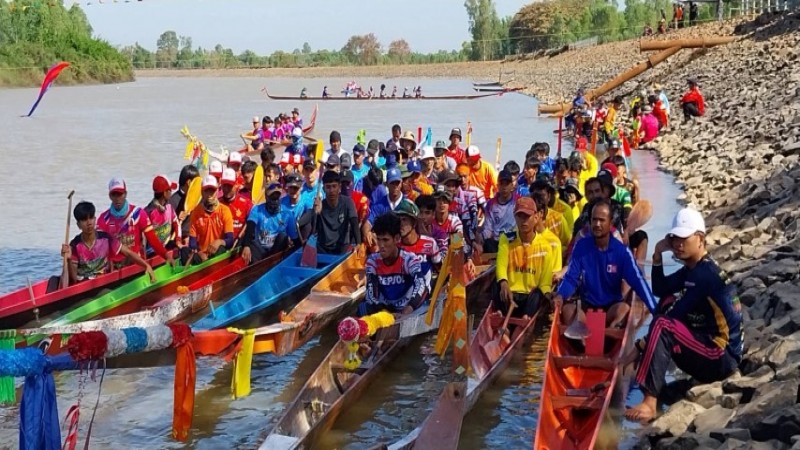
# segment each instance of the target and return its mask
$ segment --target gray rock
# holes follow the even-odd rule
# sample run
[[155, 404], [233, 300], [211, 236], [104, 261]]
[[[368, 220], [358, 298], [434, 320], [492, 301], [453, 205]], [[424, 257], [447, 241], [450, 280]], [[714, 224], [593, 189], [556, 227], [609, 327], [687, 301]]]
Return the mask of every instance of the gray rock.
[[725, 408], [719, 405], [714, 405], [705, 411], [697, 415], [694, 420], [692, 425], [696, 433], [701, 434], [708, 434], [712, 430], [724, 428], [734, 414], [734, 410]]
[[741, 401], [742, 397], [742, 393], [738, 392], [740, 393], [735, 393], [725, 394], [717, 398], [717, 404], [725, 408], [732, 409], [739, 405]]
[[714, 383], [699, 385], [692, 388], [687, 392], [687, 399], [700, 405], [705, 408], [709, 408], [717, 403], [717, 398], [723, 395], [722, 382], [720, 381]]
[[699, 434], [690, 433], [686, 433], [677, 437], [661, 439], [653, 447], [654, 450], [694, 450], [703, 448], [704, 449], [715, 449], [719, 447], [719, 443], [717, 440], [710, 437]]
[[772, 438], [776, 438], [781, 442], [788, 444], [791, 442], [791, 437], [800, 434], [800, 405], [794, 405], [791, 407], [775, 411], [754, 426], [751, 430], [751, 434], [754, 439], [763, 441]]
[[732, 438], [725, 441], [717, 450], [745, 450], [748, 446], [747, 442], [734, 438]]
[[765, 365], [760, 367], [754, 372], [747, 376], [742, 376], [735, 374], [723, 381], [723, 389], [726, 393], [735, 392], [745, 392], [749, 390], [753, 390], [762, 385], [772, 380], [775, 375], [774, 370], [770, 367]]
[[681, 400], [670, 407], [668, 411], [656, 419], [652, 424], [648, 430], [648, 435], [655, 436], [679, 436], [686, 432], [696, 416], [706, 410], [701, 406], [685, 400]]
[[800, 362], [800, 353], [800, 341], [793, 339], [786, 338], [778, 342], [767, 355], [767, 361], [771, 367], [776, 368], [780, 367], [787, 363], [788, 360]]
[[709, 431], [709, 436], [721, 442], [731, 439], [736, 439], [747, 442], [751, 440], [751, 435], [749, 429], [737, 428], [723, 428], [719, 429]]
[[[765, 417], [772, 412], [793, 406], [796, 400], [796, 388], [793, 390], [786, 389], [785, 386], [779, 383], [771, 383], [755, 394], [750, 402], [739, 407], [730, 422], [728, 427], [735, 428], [746, 428], [751, 429]], [[780, 382], [783, 383], [792, 383], [790, 382]]]

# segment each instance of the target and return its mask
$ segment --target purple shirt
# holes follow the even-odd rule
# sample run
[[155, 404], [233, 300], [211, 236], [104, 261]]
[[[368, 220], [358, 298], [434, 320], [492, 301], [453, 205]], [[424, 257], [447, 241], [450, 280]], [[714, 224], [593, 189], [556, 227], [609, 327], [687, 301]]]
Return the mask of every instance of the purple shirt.
[[652, 114], [646, 114], [642, 116], [641, 122], [642, 129], [644, 132], [644, 138], [642, 139], [642, 143], [646, 143], [651, 141], [657, 137], [659, 130], [659, 126], [657, 118]]

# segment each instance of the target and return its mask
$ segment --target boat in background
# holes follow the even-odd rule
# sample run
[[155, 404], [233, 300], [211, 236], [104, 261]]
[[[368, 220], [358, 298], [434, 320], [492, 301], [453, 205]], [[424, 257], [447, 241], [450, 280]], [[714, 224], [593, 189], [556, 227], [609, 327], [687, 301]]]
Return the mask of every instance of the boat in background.
[[321, 101], [334, 101], [338, 100], [357, 101], [383, 101], [406, 100], [410, 101], [433, 100], [469, 100], [506, 94], [519, 91], [523, 88], [506, 88], [488, 93], [461, 95], [454, 95], [411, 97], [342, 97], [336, 97], [332, 96], [326, 97], [311, 97], [289, 96], [281, 96], [271, 95], [266, 88], [261, 89], [269, 99], [276, 100], [281, 100], [304, 101], [308, 100]]
[[642, 312], [641, 302], [634, 300], [624, 328], [605, 328], [605, 312], [587, 311], [587, 325], [591, 334], [585, 341], [585, 351], [578, 350], [563, 334], [568, 325], [560, 322], [560, 310], [555, 311], [545, 365], [538, 422], [534, 443], [534, 449], [556, 450], [617, 448], [619, 434], [617, 421], [622, 417], [609, 411], [613, 398], [620, 403], [624, 402], [626, 385], [623, 381], [623, 368], [618, 360], [632, 347], [639, 316]]
[[[73, 284], [64, 289], [57, 288], [61, 278], [54, 282], [55, 288], [51, 288], [51, 279], [47, 279], [0, 296], [0, 329], [12, 329], [21, 327], [30, 322], [39, 320], [59, 310], [66, 309], [87, 298], [91, 298], [99, 294], [101, 290], [113, 288], [145, 272], [143, 267], [133, 264], [100, 276]], [[154, 257], [147, 262], [155, 269], [165, 262], [161, 257]]]
[[317, 267], [305, 267], [301, 265], [301, 260], [303, 248], [299, 248], [256, 281], [221, 306], [211, 308], [210, 312], [193, 324], [193, 330], [208, 330], [224, 327], [242, 320], [269, 307], [277, 307], [295, 303], [297, 294], [329, 273], [347, 258], [348, 254], [338, 255], [318, 254], [317, 261]]

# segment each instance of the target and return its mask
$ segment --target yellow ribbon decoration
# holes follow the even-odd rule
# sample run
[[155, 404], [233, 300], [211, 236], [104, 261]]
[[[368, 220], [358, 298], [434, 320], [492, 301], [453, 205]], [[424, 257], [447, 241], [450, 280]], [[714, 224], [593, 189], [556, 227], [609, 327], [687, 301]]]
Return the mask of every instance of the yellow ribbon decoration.
[[230, 332], [243, 335], [241, 348], [237, 353], [234, 360], [232, 381], [231, 388], [232, 398], [235, 399], [244, 397], [250, 394], [251, 390], [251, 371], [253, 352], [255, 337], [255, 330], [243, 330], [231, 327], [226, 329]]

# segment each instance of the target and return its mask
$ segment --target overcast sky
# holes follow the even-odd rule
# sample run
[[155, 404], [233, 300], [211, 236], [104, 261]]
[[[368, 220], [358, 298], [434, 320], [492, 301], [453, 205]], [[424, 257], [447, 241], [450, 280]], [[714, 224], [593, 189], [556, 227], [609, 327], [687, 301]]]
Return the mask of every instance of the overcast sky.
[[[213, 48], [218, 43], [238, 53], [248, 49], [263, 55], [279, 50], [290, 52], [308, 42], [312, 49], [341, 49], [350, 36], [374, 32], [385, 49], [392, 40], [403, 38], [408, 41], [413, 51], [426, 52], [460, 49], [462, 42], [470, 39], [467, 16], [462, 0], [291, 0], [281, 1], [247, 0], [132, 0], [128, 3], [123, 0], [84, 0], [79, 2], [87, 15], [96, 35], [115, 45], [124, 46], [137, 42], [144, 47], [154, 51], [159, 34], [167, 30], [191, 37], [195, 47]], [[500, 0], [495, 2], [499, 16], [513, 15], [531, 0]], [[67, 7], [75, 2], [64, 0]]]

